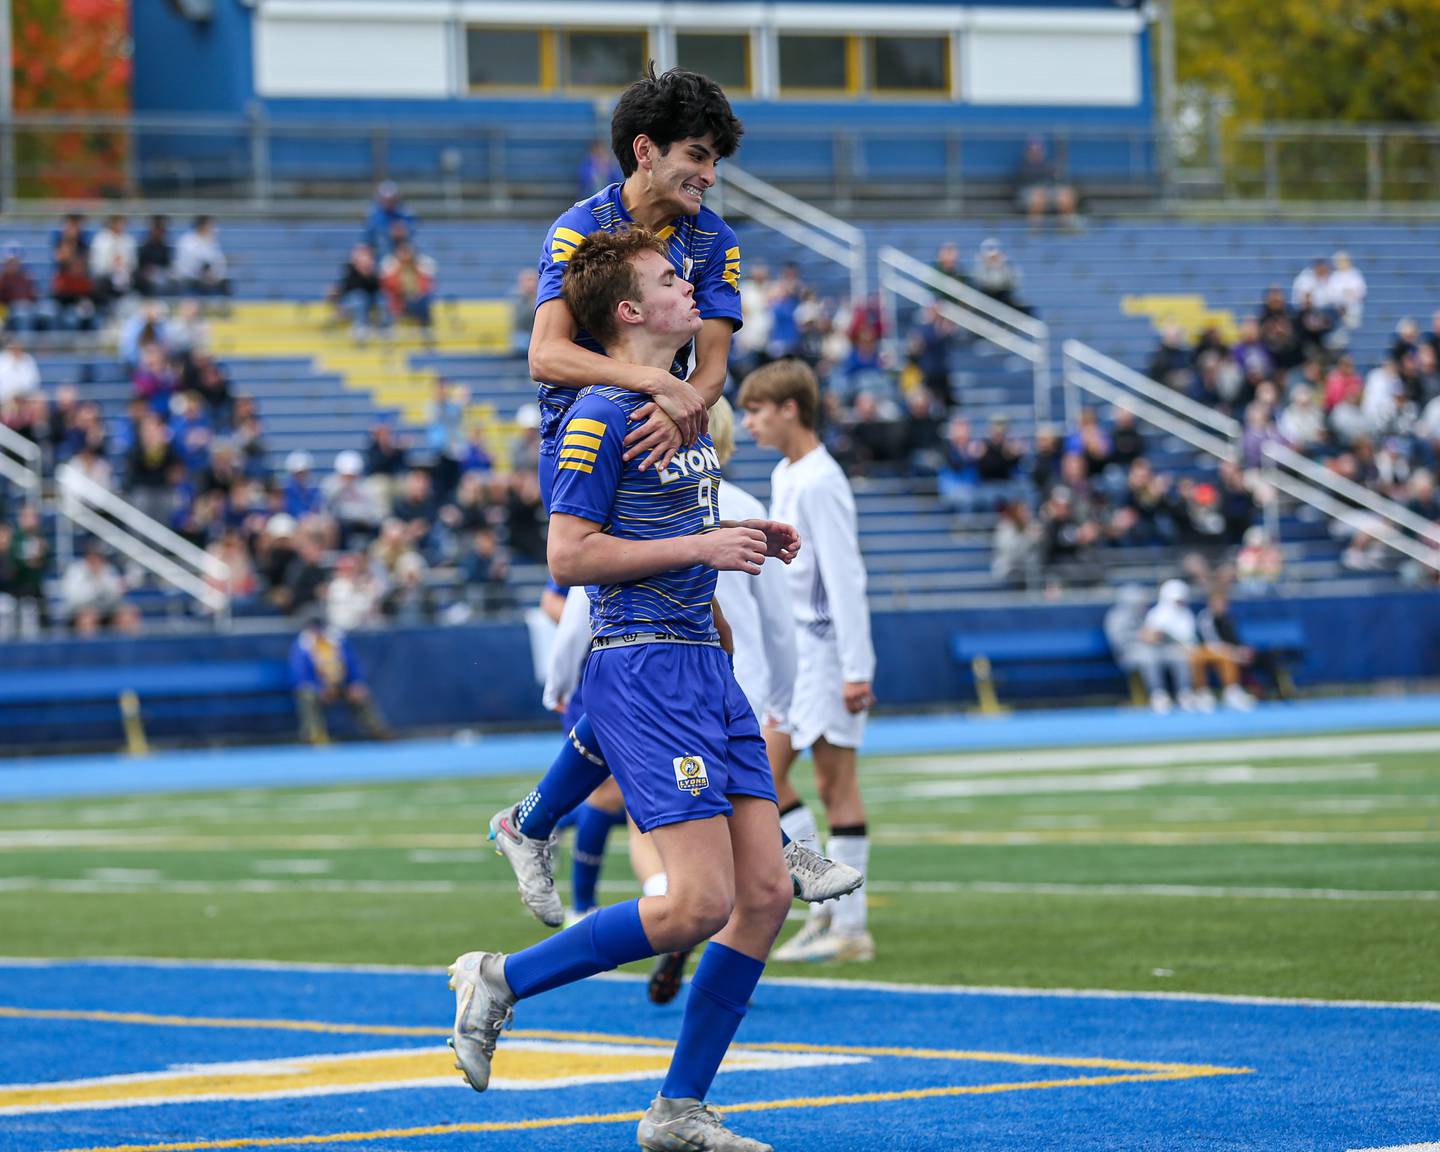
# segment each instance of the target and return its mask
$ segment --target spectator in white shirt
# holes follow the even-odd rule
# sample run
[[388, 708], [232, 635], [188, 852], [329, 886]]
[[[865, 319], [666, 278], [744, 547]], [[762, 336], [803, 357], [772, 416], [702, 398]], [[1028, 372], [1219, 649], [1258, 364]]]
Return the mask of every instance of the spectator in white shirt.
[[1334, 306], [1340, 311], [1343, 325], [1348, 329], [1358, 329], [1362, 323], [1367, 286], [1364, 276], [1354, 264], [1346, 251], [1336, 251], [1333, 257], [1334, 269], [1330, 277], [1329, 289]]
[[136, 241], [126, 230], [127, 220], [124, 215], [116, 214], [109, 217], [104, 228], [97, 233], [91, 242], [88, 259], [91, 277], [96, 283], [111, 286], [114, 295], [123, 295], [134, 281], [138, 262], [138, 251]]
[[118, 571], [107, 559], [98, 541], [92, 541], [82, 556], [72, 561], [63, 574], [61, 582], [61, 596], [65, 615], [77, 635], [88, 636], [96, 634], [104, 625], [120, 632], [134, 633], [139, 631], [139, 616], [133, 606], [125, 603], [126, 584]]
[[1303, 307], [1307, 294], [1314, 307], [1323, 308], [1335, 306], [1329, 259], [1322, 257], [1314, 260], [1312, 264], [1302, 269], [1292, 283], [1290, 302], [1293, 308]]
[[196, 216], [192, 229], [180, 236], [172, 269], [186, 293], [210, 297], [229, 294], [231, 290], [227, 262], [218, 240], [218, 227], [212, 216]]
[[38, 391], [41, 385], [40, 373], [35, 358], [26, 351], [22, 340], [17, 336], [11, 336], [0, 353], [0, 409], [4, 409], [16, 399]]

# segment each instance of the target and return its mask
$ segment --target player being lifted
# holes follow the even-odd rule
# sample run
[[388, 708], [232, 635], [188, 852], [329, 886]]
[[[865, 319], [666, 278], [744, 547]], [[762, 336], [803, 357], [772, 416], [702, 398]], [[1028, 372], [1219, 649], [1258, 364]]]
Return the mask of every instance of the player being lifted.
[[[540, 382], [541, 434], [540, 481], [548, 509], [557, 453], [556, 433], [580, 387], [601, 384], [622, 388], [644, 399], [631, 413], [623, 458], [645, 468], [663, 464], [705, 430], [705, 413], [724, 388], [731, 335], [742, 322], [739, 292], [740, 250], [733, 230], [701, 201], [716, 179], [718, 162], [736, 151], [743, 129], [719, 86], [704, 76], [676, 69], [656, 77], [652, 71], [623, 92], [612, 115], [612, 146], [626, 179], [569, 208], [551, 227], [542, 249], [529, 363], [532, 376]], [[674, 271], [692, 284], [701, 322], [693, 339], [685, 341], [667, 366], [625, 363], [608, 356], [577, 319], [562, 293], [562, 275], [579, 242], [588, 234], [631, 226], [647, 227], [661, 239]], [[490, 820], [490, 836], [516, 873], [522, 899], [541, 922], [558, 927], [565, 912], [554, 885], [551, 845], [557, 823], [609, 776], [603, 746], [587, 716], [579, 718], [542, 781], [521, 801], [500, 811]], [[809, 900], [827, 900], [858, 885], [861, 878], [850, 869], [839, 869], [801, 845], [786, 845], [797, 896]], [[694, 368], [684, 380], [693, 353]]]
[[[745, 424], [759, 445], [780, 451], [782, 458], [772, 474], [770, 515], [795, 525], [806, 543], [804, 554], [785, 570], [797, 632], [798, 665], [791, 706], [785, 723], [767, 731], [785, 830], [793, 841], [814, 846], [818, 840], [815, 819], [788, 782], [789, 769], [800, 752], [812, 750], [818, 789], [830, 829], [827, 855], [864, 873], [868, 867], [869, 845], [866, 815], [858, 784], [856, 760], [873, 694], [874, 657], [866, 596], [866, 574], [859, 547], [855, 504], [847, 476], [817, 438], [818, 386], [812, 370], [800, 360], [784, 360], [767, 365], [746, 376], [739, 395]], [[814, 906], [806, 926], [774, 954], [777, 961], [872, 961], [875, 951], [868, 926], [864, 891], [841, 896], [833, 914]]]
[[[495, 1043], [518, 1001], [638, 959], [710, 942], [692, 980], [675, 1052], [664, 1086], [639, 1123], [637, 1138], [641, 1148], [769, 1152], [769, 1146], [731, 1133], [703, 1100], [743, 1016], [791, 900], [791, 882], [782, 854], [774, 784], [758, 722], [721, 649], [711, 609], [717, 569], [758, 573], [768, 554], [790, 563], [800, 546], [793, 528], [761, 519], [722, 525], [718, 513], [719, 464], [710, 437], [703, 435], [662, 469], [623, 460], [623, 438], [645, 396], [609, 385], [583, 390], [562, 423], [552, 499], [548, 557], [557, 581], [592, 585], [593, 644], [585, 674], [586, 706], [637, 827], [652, 834], [668, 875], [668, 893], [607, 906], [554, 936], [514, 954], [467, 952], [450, 967], [457, 1003], [452, 1042], [459, 1066], [477, 1092], [487, 1088]], [[679, 346], [704, 324], [689, 284], [677, 274], [660, 239], [639, 229], [593, 235], [576, 246], [564, 279], [565, 297], [573, 313], [617, 361], [663, 369]]]

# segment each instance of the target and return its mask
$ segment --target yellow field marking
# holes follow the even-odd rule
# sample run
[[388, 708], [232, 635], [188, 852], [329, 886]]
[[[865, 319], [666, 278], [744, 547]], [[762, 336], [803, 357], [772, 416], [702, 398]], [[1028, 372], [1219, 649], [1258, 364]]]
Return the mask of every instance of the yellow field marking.
[[[290, 1147], [329, 1143], [356, 1143], [443, 1135], [530, 1130], [571, 1126], [635, 1122], [641, 1118], [642, 1112], [594, 1114], [503, 1122], [477, 1122], [364, 1132], [348, 1132], [287, 1137], [241, 1138], [143, 1145], [128, 1145], [72, 1149], [67, 1152], [208, 1152], [220, 1149]], [[931, 1088], [837, 1096], [807, 1097], [726, 1104], [721, 1111], [728, 1113], [867, 1104], [1077, 1087], [1097, 1087], [1117, 1084], [1182, 1080], [1206, 1075], [1239, 1074], [1249, 1070], [1223, 1069], [1210, 1072], [1167, 1072]]]
[[352, 1024], [300, 1020], [171, 1016], [145, 1013], [128, 1013], [97, 1010], [47, 1010], [0, 1006], [0, 1018], [71, 1020], [169, 1027], [211, 1028], [294, 1031], [312, 1033], [385, 1036], [429, 1037], [450, 1035], [449, 1029], [430, 1027]]
[[[1074, 1057], [988, 1051], [841, 1045], [825, 1045], [790, 1042], [745, 1043], [744, 1048], [763, 1052], [936, 1060], [1133, 1071], [1190, 1076], [1245, 1074], [1253, 1069], [1178, 1063], [1134, 1061], [1099, 1057]], [[0, 1018], [75, 1020], [150, 1026], [292, 1031], [328, 1034], [422, 1037], [450, 1036], [450, 1029], [426, 1026], [377, 1025], [284, 1019], [191, 1017], [89, 1010], [29, 1009], [0, 1005]], [[518, 1029], [506, 1033], [512, 1039], [649, 1047], [671, 1050], [673, 1040], [564, 1030]]]

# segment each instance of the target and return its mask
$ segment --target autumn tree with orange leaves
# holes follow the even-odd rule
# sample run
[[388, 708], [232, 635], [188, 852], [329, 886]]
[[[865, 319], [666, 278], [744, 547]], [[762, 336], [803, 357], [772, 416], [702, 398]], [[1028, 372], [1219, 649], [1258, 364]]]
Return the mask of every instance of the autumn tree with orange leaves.
[[[130, 0], [13, 0], [12, 19], [15, 112], [19, 115], [128, 114], [131, 104]], [[70, 199], [122, 195], [129, 191], [127, 134], [119, 129], [79, 129], [31, 126], [16, 133], [17, 186], [21, 195]]]

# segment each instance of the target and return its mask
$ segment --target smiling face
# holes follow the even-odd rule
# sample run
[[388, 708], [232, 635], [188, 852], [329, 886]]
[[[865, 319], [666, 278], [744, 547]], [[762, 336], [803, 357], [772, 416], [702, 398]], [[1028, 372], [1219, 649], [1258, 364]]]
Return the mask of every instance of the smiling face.
[[715, 184], [720, 155], [711, 134], [700, 137], [691, 137], [675, 141], [664, 150], [647, 136], [638, 137], [635, 142], [639, 171], [648, 177], [645, 199], [655, 211], [663, 211], [670, 216], [680, 215], [693, 216], [698, 214], [705, 193]]

